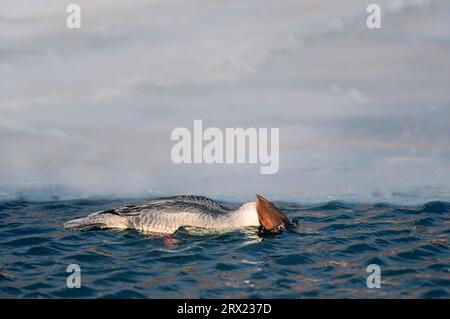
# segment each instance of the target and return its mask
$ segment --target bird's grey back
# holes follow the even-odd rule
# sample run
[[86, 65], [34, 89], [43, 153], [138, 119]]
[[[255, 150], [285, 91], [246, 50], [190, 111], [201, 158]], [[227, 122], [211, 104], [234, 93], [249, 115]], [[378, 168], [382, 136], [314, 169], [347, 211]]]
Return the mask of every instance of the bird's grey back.
[[230, 212], [230, 209], [211, 199], [201, 196], [191, 196], [182, 195], [178, 196], [172, 196], [149, 200], [141, 204], [135, 205], [126, 205], [110, 211], [106, 211], [103, 213], [110, 213], [122, 216], [137, 216], [143, 213], [166, 213], [189, 212], [214, 216], [226, 214]]

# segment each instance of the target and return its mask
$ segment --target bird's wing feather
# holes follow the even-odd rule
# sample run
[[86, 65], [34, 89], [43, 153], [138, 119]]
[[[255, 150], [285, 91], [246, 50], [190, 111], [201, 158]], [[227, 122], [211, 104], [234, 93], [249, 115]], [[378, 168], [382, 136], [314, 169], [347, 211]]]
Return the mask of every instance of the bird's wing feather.
[[165, 214], [170, 213], [188, 212], [215, 215], [220, 215], [229, 212], [229, 209], [223, 206], [217, 202], [206, 197], [200, 196], [171, 196], [173, 197], [168, 197], [150, 200], [138, 205], [127, 205], [111, 210], [103, 212], [101, 213], [107, 213], [130, 217], [148, 213], [153, 213], [164, 212]]

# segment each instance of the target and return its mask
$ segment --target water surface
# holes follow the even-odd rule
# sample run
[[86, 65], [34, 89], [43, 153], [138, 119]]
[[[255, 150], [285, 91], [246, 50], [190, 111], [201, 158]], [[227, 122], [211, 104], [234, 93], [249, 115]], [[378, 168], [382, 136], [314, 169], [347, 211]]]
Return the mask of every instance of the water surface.
[[[13, 298], [334, 298], [450, 298], [450, 253], [449, 249], [450, 219], [450, 202], [434, 202], [413, 206], [396, 206], [385, 204], [352, 204], [336, 201], [318, 205], [301, 205], [289, 203], [278, 203], [291, 219], [299, 223], [296, 232], [287, 232], [271, 237], [260, 237], [254, 229], [250, 229], [222, 234], [196, 234], [182, 229], [172, 236], [159, 237], [146, 235], [135, 231], [100, 231], [76, 232], [63, 229], [60, 225], [68, 220], [86, 215], [91, 212], [137, 201], [85, 199], [37, 203], [22, 201], [0, 202], [0, 297]], [[366, 266], [374, 263], [380, 265], [382, 272], [382, 289], [368, 289], [366, 285]], [[73, 262], [81, 267], [82, 286], [79, 290], [66, 288], [67, 266]]]

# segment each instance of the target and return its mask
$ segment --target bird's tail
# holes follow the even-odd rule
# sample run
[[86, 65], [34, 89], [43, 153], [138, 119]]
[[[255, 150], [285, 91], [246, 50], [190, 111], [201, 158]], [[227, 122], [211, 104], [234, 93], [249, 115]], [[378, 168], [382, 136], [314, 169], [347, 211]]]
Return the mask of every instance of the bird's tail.
[[63, 228], [82, 231], [97, 229], [114, 228], [119, 228], [124, 229], [128, 227], [128, 223], [125, 217], [114, 214], [107, 212], [97, 212], [99, 213], [94, 213], [83, 218], [72, 220], [63, 224]]

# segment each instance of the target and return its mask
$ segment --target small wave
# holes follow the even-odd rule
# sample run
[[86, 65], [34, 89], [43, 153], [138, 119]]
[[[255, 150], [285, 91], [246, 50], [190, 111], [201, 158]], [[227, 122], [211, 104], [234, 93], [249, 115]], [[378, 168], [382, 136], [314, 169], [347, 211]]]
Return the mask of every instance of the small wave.
[[434, 201], [424, 204], [421, 211], [423, 212], [436, 213], [449, 213], [450, 211], [450, 204], [449, 202], [439, 201]]
[[350, 209], [355, 206], [352, 204], [341, 201], [331, 201], [314, 207], [309, 208], [309, 210], [333, 210]]

